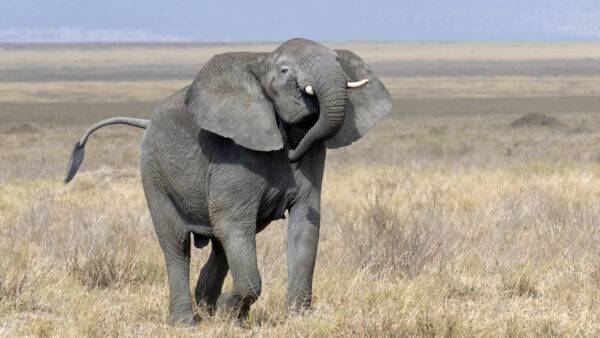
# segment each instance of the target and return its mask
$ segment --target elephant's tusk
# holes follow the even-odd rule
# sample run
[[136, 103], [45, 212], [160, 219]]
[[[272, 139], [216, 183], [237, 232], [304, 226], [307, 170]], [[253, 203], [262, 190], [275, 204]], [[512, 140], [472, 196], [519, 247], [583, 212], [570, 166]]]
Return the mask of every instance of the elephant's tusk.
[[348, 82], [347, 87], [350, 88], [359, 88], [363, 86], [369, 82], [369, 80], [368, 79], [364, 79], [356, 82]]
[[306, 86], [305, 89], [306, 94], [311, 95], [311, 96], [314, 95], [314, 91], [312, 86], [308, 85], [310, 86]]

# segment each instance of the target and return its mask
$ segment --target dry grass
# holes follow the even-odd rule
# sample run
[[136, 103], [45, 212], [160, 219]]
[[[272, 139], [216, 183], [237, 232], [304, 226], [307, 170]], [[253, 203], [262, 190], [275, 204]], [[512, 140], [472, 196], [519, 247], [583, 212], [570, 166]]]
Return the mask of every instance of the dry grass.
[[[199, 308], [203, 321], [193, 330], [164, 325], [168, 300], [164, 264], [147, 211], [139, 179], [136, 154], [111, 160], [104, 150], [134, 152], [140, 135], [132, 132], [115, 139], [99, 133], [91, 143], [83, 170], [71, 185], [65, 186], [60, 181], [70, 147], [65, 147], [47, 169], [42, 162], [26, 169], [16, 162], [2, 166], [5, 171], [16, 165], [19, 173], [5, 178], [0, 193], [1, 266], [0, 300], [1, 332], [5, 334], [92, 335], [315, 335], [494, 335], [599, 334], [600, 264], [598, 248], [600, 213], [600, 165], [592, 160], [592, 141], [573, 152], [573, 138], [598, 140], [600, 125], [588, 125], [593, 130], [583, 135], [543, 128], [524, 129], [507, 127], [513, 117], [492, 117], [475, 122], [464, 117], [394, 117], [363, 141], [347, 149], [330, 153], [323, 194], [323, 229], [315, 279], [314, 311], [308, 316], [288, 318], [284, 311], [285, 275], [285, 223], [275, 223], [258, 236], [260, 267], [265, 285], [264, 292], [244, 326], [233, 325], [223, 318], [210, 318]], [[70, 142], [76, 128], [69, 128], [59, 137], [47, 139], [45, 146], [57, 149]], [[193, 276], [197, 276], [209, 250], [193, 250]], [[509, 155], [498, 145], [510, 139], [524, 144]], [[560, 118], [571, 126], [580, 123], [581, 114], [566, 114]], [[387, 134], [401, 127], [413, 135]], [[403, 141], [389, 143], [392, 136]], [[51, 170], [45, 174], [35, 173], [43, 169]]]
[[[198, 309], [202, 321], [194, 329], [166, 325], [168, 296], [164, 263], [145, 203], [138, 170], [139, 130], [119, 126], [99, 131], [88, 142], [86, 159], [75, 181], [66, 186], [61, 182], [72, 145], [82, 134], [86, 124], [102, 116], [95, 113], [81, 116], [62, 110], [66, 105], [47, 105], [45, 115], [23, 127], [20, 113], [1, 117], [0, 144], [0, 335], [69, 336], [544, 336], [596, 336], [600, 334], [600, 167], [600, 111], [561, 110], [550, 113], [567, 127], [510, 127], [510, 123], [536, 106], [530, 103], [520, 111], [485, 110], [486, 103], [506, 102], [490, 100], [476, 103], [484, 108], [466, 113], [440, 109], [435, 114], [416, 104], [408, 114], [401, 107], [361, 141], [348, 148], [329, 152], [323, 188], [322, 232], [315, 275], [313, 312], [302, 316], [290, 316], [284, 311], [286, 223], [277, 221], [258, 236], [258, 256], [264, 288], [247, 321], [240, 325]], [[208, 249], [192, 251], [192, 285], [208, 255]], [[475, 101], [465, 98], [455, 104], [472, 108]], [[64, 124], [70, 113], [76, 123]], [[397, 95], [394, 104], [406, 102]], [[224, 288], [232, 287], [228, 276]]]

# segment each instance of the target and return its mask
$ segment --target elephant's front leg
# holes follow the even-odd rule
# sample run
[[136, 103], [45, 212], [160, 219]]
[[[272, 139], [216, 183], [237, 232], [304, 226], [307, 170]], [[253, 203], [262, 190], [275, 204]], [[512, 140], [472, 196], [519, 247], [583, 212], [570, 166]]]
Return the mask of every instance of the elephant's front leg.
[[288, 288], [286, 298], [287, 307], [298, 312], [310, 308], [312, 296], [312, 283], [318, 245], [320, 222], [319, 197], [318, 194], [314, 194], [309, 201], [295, 204], [290, 210], [290, 218], [288, 224], [287, 257], [288, 277]]
[[220, 295], [218, 298], [216, 306], [218, 311], [223, 311], [235, 314], [239, 318], [245, 318], [249, 312], [250, 306], [257, 300], [261, 293], [261, 280], [258, 268], [256, 250], [255, 234], [256, 220], [252, 222], [242, 224], [238, 222], [232, 224], [226, 227], [226, 233], [217, 237], [224, 249], [233, 281], [233, 289]]

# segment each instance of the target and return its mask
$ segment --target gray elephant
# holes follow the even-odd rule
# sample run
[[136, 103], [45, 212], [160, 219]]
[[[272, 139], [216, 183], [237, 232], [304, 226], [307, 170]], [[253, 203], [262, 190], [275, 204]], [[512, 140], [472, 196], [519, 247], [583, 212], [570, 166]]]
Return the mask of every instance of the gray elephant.
[[[261, 280], [257, 264], [255, 235], [272, 221], [284, 218], [285, 211], [289, 211], [287, 250], [288, 287], [286, 301], [289, 308], [300, 311], [311, 306], [312, 284], [320, 226], [320, 199], [326, 149], [347, 146], [370, 130], [391, 108], [391, 97], [381, 82], [358, 56], [347, 50], [332, 50], [309, 40], [293, 38], [270, 53], [227, 53], [214, 56], [199, 72], [191, 85], [176, 92], [158, 106], [152, 119], [114, 118], [102, 121], [91, 127], [74, 147], [66, 181], [72, 180], [82, 161], [87, 138], [94, 130], [109, 124], [122, 123], [145, 128], [140, 154], [142, 181], [150, 213], [164, 256], [168, 273], [170, 322], [194, 324], [189, 282], [191, 236], [196, 247], [201, 248], [212, 242], [212, 250], [208, 260], [201, 270], [195, 291], [196, 304], [204, 304], [211, 310], [230, 311], [243, 318], [261, 293]], [[228, 271], [232, 273], [233, 289], [222, 294], [222, 285]]]

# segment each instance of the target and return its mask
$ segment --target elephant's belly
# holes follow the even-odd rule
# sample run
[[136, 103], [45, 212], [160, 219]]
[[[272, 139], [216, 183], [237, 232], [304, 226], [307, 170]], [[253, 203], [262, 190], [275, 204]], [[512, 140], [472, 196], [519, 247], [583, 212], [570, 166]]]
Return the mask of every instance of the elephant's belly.
[[262, 199], [257, 218], [257, 226], [256, 231], [257, 233], [261, 231], [272, 221], [285, 218], [284, 214], [288, 207], [289, 201], [289, 195], [286, 190], [281, 190], [273, 187], [269, 187]]
[[174, 202], [178, 207], [178, 210], [186, 222], [187, 231], [194, 233], [194, 245], [198, 248], [202, 248], [208, 244], [208, 239], [214, 236], [213, 231], [208, 212], [208, 205], [206, 196], [204, 192], [204, 186], [201, 182], [202, 178], [193, 173], [189, 173], [186, 179], [181, 179], [178, 183], [174, 183], [172, 187], [173, 191], [171, 195]]
[[170, 194], [173, 200], [178, 207], [180, 212], [187, 222], [191, 232], [192, 231], [207, 236], [212, 236], [212, 230], [209, 217], [207, 200], [204, 191], [203, 186], [196, 181], [189, 180], [187, 185], [184, 181], [179, 184], [173, 184], [173, 190]]

